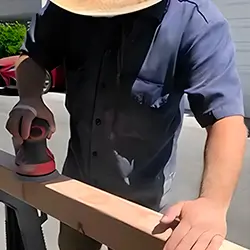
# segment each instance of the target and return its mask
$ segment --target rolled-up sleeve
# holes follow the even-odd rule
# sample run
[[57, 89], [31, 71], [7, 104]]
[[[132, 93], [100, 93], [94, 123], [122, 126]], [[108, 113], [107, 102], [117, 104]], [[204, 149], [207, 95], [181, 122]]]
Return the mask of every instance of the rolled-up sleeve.
[[[188, 81], [186, 81], [185, 90], [187, 94], [191, 109], [200, 125], [204, 127], [211, 125], [218, 120], [230, 116], [238, 115], [243, 116], [244, 114], [242, 89], [240, 79], [236, 68], [235, 51], [234, 44], [232, 40], [228, 23], [221, 17], [214, 21], [209, 21], [202, 20], [197, 17], [190, 25], [186, 31], [184, 43], [185, 51], [186, 74]], [[204, 22], [202, 25], [199, 23]], [[215, 10], [215, 16], [217, 10]]]
[[57, 6], [49, 1], [47, 1], [46, 5], [32, 18], [29, 29], [27, 31], [25, 39], [23, 44], [20, 50], [21, 54], [26, 54], [44, 68], [50, 71], [54, 68], [58, 66], [62, 63], [64, 56], [66, 40], [67, 38], [65, 34], [67, 30], [67, 24], [66, 20], [67, 12]]

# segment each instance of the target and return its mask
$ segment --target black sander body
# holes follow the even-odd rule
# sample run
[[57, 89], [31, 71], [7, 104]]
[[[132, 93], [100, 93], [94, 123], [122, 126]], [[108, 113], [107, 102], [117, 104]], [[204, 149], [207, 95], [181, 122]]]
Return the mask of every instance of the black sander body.
[[23, 181], [40, 182], [44, 182], [49, 181], [57, 177], [59, 174], [56, 169], [54, 156], [47, 146], [47, 138], [49, 131], [49, 125], [47, 121], [39, 118], [35, 118], [32, 123], [30, 131], [30, 135], [28, 139], [23, 142], [21, 146], [15, 149], [16, 154], [15, 163], [17, 167], [16, 169], [16, 173], [19, 179]]

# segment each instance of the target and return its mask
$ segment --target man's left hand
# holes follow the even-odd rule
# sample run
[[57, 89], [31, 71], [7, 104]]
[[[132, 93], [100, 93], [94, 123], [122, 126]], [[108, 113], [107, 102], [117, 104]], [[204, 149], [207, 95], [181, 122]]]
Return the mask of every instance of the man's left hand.
[[210, 199], [204, 198], [199, 198], [192, 201], [181, 202], [169, 208], [160, 222], [167, 225], [171, 223], [177, 218], [180, 220], [179, 224], [174, 230], [171, 235], [164, 248], [164, 250], [219, 250], [225, 238], [227, 229], [226, 222], [226, 215], [227, 209], [218, 204]]

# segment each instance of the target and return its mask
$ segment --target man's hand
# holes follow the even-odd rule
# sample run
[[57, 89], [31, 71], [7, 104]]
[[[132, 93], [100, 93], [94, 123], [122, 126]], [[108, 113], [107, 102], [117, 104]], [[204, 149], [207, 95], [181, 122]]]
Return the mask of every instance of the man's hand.
[[[49, 123], [50, 128], [50, 132], [48, 138], [55, 132], [55, 123], [54, 118], [52, 113], [49, 109], [44, 103], [41, 98], [33, 98], [25, 99], [23, 98], [17, 103], [10, 113], [9, 118], [6, 124], [6, 128], [13, 136], [13, 141], [16, 145], [20, 144], [29, 137], [30, 129], [33, 119], [37, 117], [44, 119]], [[20, 129], [21, 126], [21, 131]]]
[[218, 250], [222, 244], [225, 238], [227, 229], [226, 222], [226, 217], [227, 209], [222, 207], [211, 200], [206, 198], [201, 198], [191, 201], [187, 201], [178, 203], [167, 210], [161, 221], [164, 224], [168, 224], [172, 223], [175, 219], [179, 219], [180, 222], [173, 232], [166, 244], [163, 250]]

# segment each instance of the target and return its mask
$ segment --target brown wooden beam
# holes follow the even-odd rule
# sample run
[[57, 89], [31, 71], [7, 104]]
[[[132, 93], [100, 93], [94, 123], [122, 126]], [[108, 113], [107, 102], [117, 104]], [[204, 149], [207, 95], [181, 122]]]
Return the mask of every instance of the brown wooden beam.
[[[125, 200], [65, 176], [61, 175], [53, 181], [45, 183], [32, 183], [22, 182], [15, 177], [14, 170], [15, 166], [14, 161], [14, 156], [0, 150], [0, 189], [57, 219], [77, 230], [116, 250], [162, 250], [165, 242], [169, 237], [172, 231], [171, 228], [162, 233], [159, 223], [161, 218], [161, 214]], [[225, 240], [220, 250], [242, 250], [247, 249]]]

